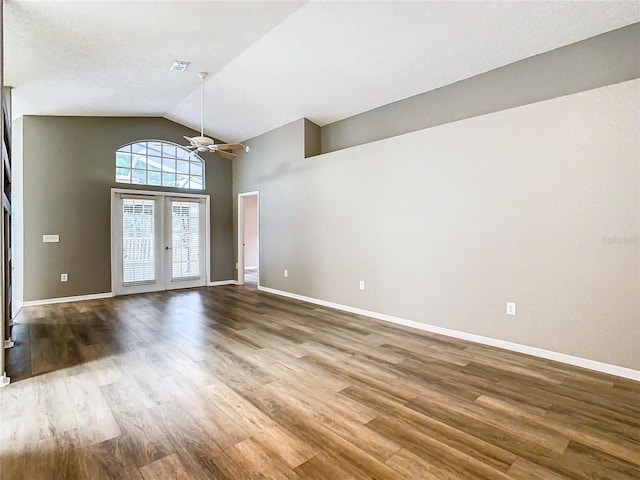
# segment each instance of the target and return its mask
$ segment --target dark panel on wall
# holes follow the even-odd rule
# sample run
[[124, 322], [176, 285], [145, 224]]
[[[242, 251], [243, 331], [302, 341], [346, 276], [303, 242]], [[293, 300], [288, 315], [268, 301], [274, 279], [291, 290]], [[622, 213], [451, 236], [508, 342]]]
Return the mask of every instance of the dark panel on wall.
[[[61, 117], [26, 116], [23, 123], [24, 147], [24, 301], [99, 293], [111, 291], [110, 260], [110, 188], [127, 188], [127, 184], [115, 183], [115, 165], [114, 152], [121, 145], [141, 139], [161, 139], [183, 144], [183, 135], [193, 136], [192, 130], [162, 118]], [[205, 153], [206, 169], [206, 190], [190, 192], [210, 194], [211, 198], [211, 280], [229, 280], [233, 274], [232, 227], [232, 165], [230, 161]], [[42, 243], [42, 234], [60, 234], [60, 243]], [[131, 188], [172, 191], [176, 189], [135, 185]], [[64, 272], [69, 273], [69, 281], [61, 284], [59, 275]]]
[[640, 23], [616, 30], [505, 66], [480, 75], [390, 104], [322, 127], [322, 154], [460, 120], [592, 89], [633, 79], [640, 77]]
[[321, 154], [321, 128], [316, 124], [305, 118], [304, 121], [304, 138], [305, 158], [307, 158]]

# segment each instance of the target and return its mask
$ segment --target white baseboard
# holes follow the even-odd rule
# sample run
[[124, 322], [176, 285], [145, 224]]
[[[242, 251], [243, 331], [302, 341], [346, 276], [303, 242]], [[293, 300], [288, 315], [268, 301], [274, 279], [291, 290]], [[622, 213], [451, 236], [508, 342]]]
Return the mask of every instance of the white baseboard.
[[530, 355], [580, 367], [633, 380], [640, 381], [640, 371], [628, 368], [543, 349], [492, 338], [427, 324], [380, 313], [309, 297], [266, 287], [258, 286], [258, 290], [319, 305], [373, 318], [429, 332], [460, 339]]
[[0, 388], [7, 386], [10, 384], [10, 378], [5, 375], [7, 374], [4, 374], [0, 375]]
[[22, 305], [23, 307], [27, 307], [43, 305], [73, 302], [91, 300], [102, 299], [114, 297], [114, 294], [111, 292], [106, 292], [104, 293], [94, 294], [54, 298], [38, 300], [28, 301], [24, 301]]
[[232, 285], [236, 285], [237, 283], [237, 281], [233, 280], [225, 280], [223, 281], [218, 281], [210, 282], [209, 281], [208, 286], [213, 286]]

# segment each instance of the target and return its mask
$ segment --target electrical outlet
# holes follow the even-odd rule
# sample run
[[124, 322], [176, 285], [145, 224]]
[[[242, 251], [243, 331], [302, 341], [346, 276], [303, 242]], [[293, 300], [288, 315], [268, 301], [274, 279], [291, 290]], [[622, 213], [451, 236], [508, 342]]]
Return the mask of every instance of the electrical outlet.
[[239, 268], [239, 263], [236, 263], [235, 266], [236, 270], [240, 269]]
[[286, 268], [284, 271], [284, 277], [288, 277], [288, 271]]
[[364, 281], [360, 281], [359, 284], [359, 288], [360, 290], [364, 290], [365, 288], [365, 283]]
[[60, 281], [63, 282], [67, 282], [68, 280], [68, 274], [66, 273], [62, 273], [60, 277]]
[[506, 305], [506, 314], [515, 316], [516, 314], [516, 303], [512, 302], [507, 302]]

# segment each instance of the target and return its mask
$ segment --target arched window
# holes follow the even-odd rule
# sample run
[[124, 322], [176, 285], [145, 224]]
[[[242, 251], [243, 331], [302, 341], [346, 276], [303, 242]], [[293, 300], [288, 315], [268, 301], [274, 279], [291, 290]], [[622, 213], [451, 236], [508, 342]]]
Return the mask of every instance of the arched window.
[[143, 185], [170, 187], [195, 190], [204, 190], [204, 161], [195, 153], [179, 145], [170, 142], [154, 140], [143, 140], [124, 145], [116, 151], [116, 182]]

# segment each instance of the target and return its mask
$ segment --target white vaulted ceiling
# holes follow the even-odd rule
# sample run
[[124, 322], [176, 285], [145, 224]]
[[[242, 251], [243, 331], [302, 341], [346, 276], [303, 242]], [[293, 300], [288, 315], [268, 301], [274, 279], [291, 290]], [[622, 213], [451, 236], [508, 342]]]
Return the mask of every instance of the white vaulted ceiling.
[[[30, 2], [5, 0], [5, 84], [14, 86], [14, 116], [26, 114], [67, 115], [162, 116], [199, 129], [200, 108], [199, 71], [209, 71], [206, 88], [205, 131], [228, 141], [244, 140], [304, 116], [322, 125], [503, 66], [512, 62], [640, 21], [640, 8], [638, 2], [512, 1], [430, 2], [248, 1], [60, 1]], [[185, 74], [167, 71], [175, 59], [192, 62]]]

